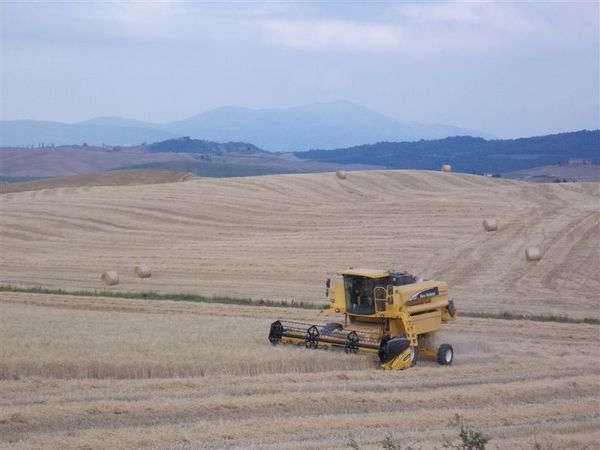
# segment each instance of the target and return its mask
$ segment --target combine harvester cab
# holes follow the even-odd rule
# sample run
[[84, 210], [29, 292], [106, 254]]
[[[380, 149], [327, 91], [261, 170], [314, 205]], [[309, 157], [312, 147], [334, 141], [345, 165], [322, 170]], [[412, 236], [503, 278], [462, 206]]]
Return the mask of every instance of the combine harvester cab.
[[443, 365], [451, 365], [455, 352], [450, 344], [442, 344], [437, 348], [426, 345], [425, 338], [441, 328], [443, 324], [456, 320], [456, 311], [453, 301], [448, 299], [448, 287], [446, 283], [432, 280], [421, 280], [406, 272], [382, 271], [366, 269], [351, 269], [340, 274], [343, 280], [332, 287], [329, 278], [326, 283], [330, 306], [322, 312], [343, 316], [343, 323], [335, 322], [320, 325], [281, 320], [272, 322], [268, 340], [274, 345], [280, 342], [303, 344], [308, 348], [340, 348], [349, 353], [366, 352], [379, 355], [382, 369], [403, 369], [415, 365], [419, 356], [433, 358]]

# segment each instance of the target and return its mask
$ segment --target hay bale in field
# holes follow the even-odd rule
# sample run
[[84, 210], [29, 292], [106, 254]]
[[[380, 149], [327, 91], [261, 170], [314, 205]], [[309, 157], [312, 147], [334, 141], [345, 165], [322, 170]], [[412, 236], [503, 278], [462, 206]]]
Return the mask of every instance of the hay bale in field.
[[117, 272], [115, 271], [110, 270], [102, 273], [101, 278], [101, 279], [105, 284], [110, 285], [115, 285], [119, 283], [119, 276]]
[[526, 259], [529, 261], [537, 261], [541, 259], [542, 257], [541, 250], [537, 247], [528, 247], [526, 250]]
[[452, 172], [452, 168], [451, 165], [447, 164], [445, 164], [441, 166], [441, 171], [444, 172]]
[[484, 219], [483, 224], [484, 229], [489, 232], [492, 231], [496, 231], [498, 228], [498, 223], [496, 219]]
[[347, 173], [344, 171], [340, 170], [336, 172], [336, 177], [339, 179], [346, 179], [347, 177]]
[[151, 277], [151, 270], [147, 264], [141, 263], [136, 265], [134, 271], [135, 271], [135, 275], [140, 278], [147, 278]]

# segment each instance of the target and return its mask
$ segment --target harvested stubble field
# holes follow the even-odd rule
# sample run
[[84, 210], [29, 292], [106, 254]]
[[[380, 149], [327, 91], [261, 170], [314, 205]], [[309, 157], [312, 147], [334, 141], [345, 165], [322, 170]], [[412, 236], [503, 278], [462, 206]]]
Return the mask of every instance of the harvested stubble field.
[[[381, 372], [372, 357], [271, 345], [265, 340], [269, 324], [275, 317], [323, 322], [327, 320], [316, 310], [8, 292], [0, 292], [0, 448], [347, 448], [354, 439], [361, 448], [381, 448], [385, 437], [416, 449], [441, 448], [447, 439], [457, 440], [455, 416], [491, 437], [491, 448], [595, 448], [600, 440], [600, 329], [598, 325], [464, 318], [446, 328], [439, 339], [453, 343], [457, 352], [454, 366], [444, 368], [428, 360], [405, 372]], [[323, 278], [347, 266], [393, 267], [448, 281], [460, 311], [547, 314], [598, 318], [600, 184], [534, 185], [465, 175], [410, 171], [353, 173], [343, 181], [330, 174], [199, 180], [160, 185], [62, 188], [0, 195], [0, 283], [28, 287], [138, 291], [189, 292], [323, 303]], [[105, 269], [119, 270], [122, 284], [103, 288], [98, 275]], [[539, 245], [545, 256], [537, 263], [526, 262], [524, 252], [528, 245]], [[138, 279], [132, 269], [141, 260], [153, 267], [152, 279]], [[487, 217], [499, 219], [499, 231], [485, 233], [480, 222]]]
[[[528, 314], [567, 314], [574, 317], [599, 316], [596, 293], [600, 291], [600, 183], [538, 185], [462, 174], [418, 171], [351, 172], [345, 181], [330, 173], [255, 177], [232, 179], [201, 179], [158, 185], [61, 188], [0, 195], [0, 238], [3, 256], [0, 262], [0, 284], [71, 289], [101, 289], [100, 272], [116, 269], [122, 281], [110, 290], [183, 292], [323, 303], [324, 297], [323, 279], [349, 266], [404, 269], [427, 278], [439, 278], [448, 281], [463, 310], [490, 312], [510, 311]], [[148, 263], [154, 273], [151, 279], [136, 279], [132, 268], [139, 262]], [[543, 260], [533, 263], [525, 261], [525, 248], [536, 245], [543, 253]], [[497, 218], [500, 229], [489, 234], [483, 230], [482, 219]]]
[[426, 360], [406, 372], [378, 372], [373, 357], [284, 346], [272, 347], [265, 338], [269, 323], [274, 316], [323, 321], [319, 312], [294, 309], [10, 293], [2, 293], [2, 365], [0, 429], [4, 448], [130, 448], [147, 446], [165, 448], [346, 448], [352, 438], [364, 448], [381, 448], [380, 442], [388, 436], [414, 448], [440, 448], [446, 439], [455, 439], [458, 433], [449, 423], [458, 414], [476, 429], [492, 437], [499, 448], [534, 448], [536, 442], [546, 448], [593, 448], [600, 437], [598, 402], [600, 350], [597, 345], [599, 326], [465, 318], [444, 330], [442, 338], [454, 344], [457, 354], [454, 366], [444, 368]]
[[[46, 189], [100, 186], [135, 185], [170, 183], [197, 178], [194, 174], [181, 172], [162, 170], [138, 169], [136, 170], [119, 170], [89, 174], [64, 176], [25, 182], [0, 184], [0, 194], [27, 191], [35, 191]], [[0, 158], [3, 156], [0, 150]]]

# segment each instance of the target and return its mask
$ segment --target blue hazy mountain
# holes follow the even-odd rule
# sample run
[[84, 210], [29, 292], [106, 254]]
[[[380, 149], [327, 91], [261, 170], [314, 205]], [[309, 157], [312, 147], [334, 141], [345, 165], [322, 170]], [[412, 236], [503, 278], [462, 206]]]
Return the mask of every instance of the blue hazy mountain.
[[211, 110], [180, 121], [159, 124], [113, 117], [102, 117], [74, 124], [51, 122], [18, 120], [0, 121], [0, 146], [35, 145], [42, 143], [58, 145], [71, 144], [83, 144], [133, 145], [145, 142], [154, 142], [181, 136], [220, 142], [250, 142], [263, 149], [271, 151], [298, 151], [316, 148], [329, 149], [387, 141], [409, 141], [421, 139], [433, 139], [459, 135], [469, 135], [479, 137], [491, 137], [485, 133], [444, 125], [427, 125], [400, 121], [360, 105], [345, 101], [336, 101], [288, 108], [270, 109], [252, 109], [236, 107], [223, 107]]
[[57, 122], [28, 120], [10, 120], [0, 121], [0, 147], [38, 145], [79, 145], [85, 143], [92, 145], [135, 145], [145, 142], [154, 142], [175, 137], [167, 132], [159, 129], [141, 126], [115, 124], [119, 121], [131, 122], [125, 119], [116, 119], [114, 124], [103, 123], [101, 118], [74, 124], [69, 124]]
[[383, 141], [409, 141], [421, 139], [431, 139], [459, 135], [467, 135], [487, 137], [484, 133], [443, 125], [426, 125], [402, 122], [359, 105], [345, 101], [337, 101], [289, 108], [273, 109], [251, 109], [235, 107], [224, 107], [211, 110], [181, 121], [167, 124], [161, 128], [177, 135], [188, 135], [214, 141], [237, 141], [250, 142], [265, 150], [274, 151], [295, 151], [301, 149], [330, 149]]

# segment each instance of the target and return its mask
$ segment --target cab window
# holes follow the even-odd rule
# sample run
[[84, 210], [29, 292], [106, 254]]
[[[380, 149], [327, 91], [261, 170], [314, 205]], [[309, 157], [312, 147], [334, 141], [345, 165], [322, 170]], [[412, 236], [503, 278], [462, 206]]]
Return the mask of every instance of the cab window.
[[349, 313], [360, 314], [375, 314], [374, 288], [374, 280], [369, 278], [353, 276], [344, 276], [344, 283], [346, 303], [346, 308]]

